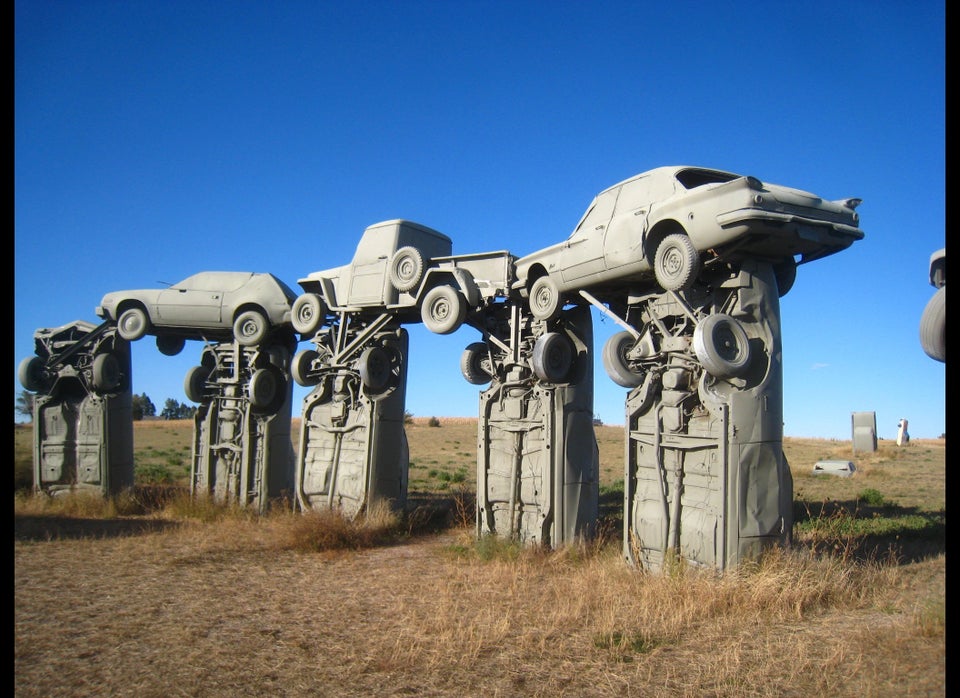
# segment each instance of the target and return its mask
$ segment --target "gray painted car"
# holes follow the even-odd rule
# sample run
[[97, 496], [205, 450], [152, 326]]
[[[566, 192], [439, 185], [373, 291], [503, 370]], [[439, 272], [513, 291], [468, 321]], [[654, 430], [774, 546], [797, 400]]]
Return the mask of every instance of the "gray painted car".
[[119, 336], [131, 342], [148, 334], [156, 335], [158, 347], [163, 354], [174, 355], [182, 351], [185, 339], [235, 341], [244, 346], [259, 345], [279, 327], [290, 326], [292, 305], [297, 294], [273, 274], [230, 271], [207, 271], [195, 274], [164, 289], [127, 290], [107, 293], [95, 310], [98, 317], [116, 322]]
[[574, 295], [581, 289], [599, 291], [604, 289], [679, 290], [690, 287], [704, 268], [721, 263], [736, 264], [749, 257], [774, 262], [781, 297], [790, 289], [799, 265], [839, 252], [864, 237], [856, 211], [861, 199], [850, 198], [831, 201], [801, 190], [763, 182], [754, 177], [701, 167], [671, 166], [650, 170], [618, 183], [597, 195], [568, 239], [517, 259], [515, 289], [529, 298], [531, 311], [537, 318], [554, 318], [566, 300], [579, 301]]
[[937, 290], [928, 302], [921, 315], [920, 330], [920, 339], [923, 350], [928, 356], [938, 361], [946, 363], [945, 312], [945, 247], [931, 254], [929, 262], [929, 283]]

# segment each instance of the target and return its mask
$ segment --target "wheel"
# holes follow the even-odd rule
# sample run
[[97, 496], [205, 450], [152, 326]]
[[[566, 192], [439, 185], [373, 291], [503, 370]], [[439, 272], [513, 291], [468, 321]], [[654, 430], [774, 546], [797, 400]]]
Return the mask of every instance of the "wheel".
[[469, 383], [476, 385], [484, 385], [490, 382], [494, 373], [491, 363], [487, 345], [483, 342], [475, 342], [467, 346], [461, 357], [460, 366], [462, 374]]
[[548, 332], [537, 339], [534, 345], [532, 356], [533, 371], [538, 378], [546, 382], [555, 383], [563, 382], [571, 372], [573, 364], [573, 348], [569, 340], [564, 334], [557, 332]]
[[654, 271], [657, 282], [665, 290], [682, 290], [690, 287], [699, 271], [699, 254], [686, 234], [679, 233], [667, 235], [657, 249], [655, 257]]
[[923, 350], [929, 357], [941, 362], [946, 362], [945, 335], [945, 285], [938, 289], [925, 307], [921, 317], [920, 328], [920, 340]]
[[269, 328], [269, 324], [266, 318], [260, 311], [255, 310], [243, 311], [238, 315], [234, 323], [233, 328], [235, 337], [238, 343], [243, 346], [254, 346], [262, 342], [265, 338]]
[[558, 316], [562, 308], [561, 295], [554, 280], [550, 276], [546, 275], [535, 280], [531, 286], [529, 294], [529, 303], [531, 314], [536, 318], [542, 320], [552, 320]]
[[790, 257], [774, 265], [773, 269], [778, 289], [778, 297], [784, 297], [792, 288], [796, 279], [797, 271], [797, 264], [794, 258]]
[[168, 335], [158, 335], [156, 338], [157, 349], [163, 354], [169, 356], [175, 356], [182, 352], [185, 346], [185, 338]]
[[184, 382], [184, 392], [188, 399], [196, 403], [202, 403], [204, 397], [206, 381], [210, 374], [210, 369], [205, 366], [195, 366], [188, 370]]
[[750, 357], [749, 339], [743, 326], [737, 319], [725, 314], [713, 314], [701, 321], [694, 330], [693, 345], [697, 358], [708, 373], [718, 378], [724, 379], [743, 375], [749, 367]]
[[424, 298], [421, 308], [421, 319], [430, 331], [439, 334], [450, 334], [461, 327], [466, 316], [466, 301], [460, 292], [452, 286], [446, 285], [440, 285], [431, 289]]
[[309, 374], [314, 362], [320, 356], [317, 351], [311, 349], [307, 349], [296, 354], [291, 364], [291, 374], [296, 383], [302, 386], [307, 387], [315, 385], [320, 381], [315, 377], [311, 377]]
[[269, 365], [264, 368], [254, 371], [249, 383], [249, 396], [251, 405], [257, 412], [275, 413], [283, 403], [286, 397], [286, 380], [283, 374], [276, 366]]
[[99, 393], [107, 393], [115, 391], [120, 385], [122, 377], [120, 363], [117, 357], [111, 353], [104, 353], [97, 355], [94, 359], [92, 367], [92, 384], [95, 391]]
[[605, 345], [602, 354], [603, 365], [610, 378], [617, 384], [626, 388], [633, 388], [641, 385], [645, 376], [645, 372], [636, 372], [629, 366], [626, 355], [636, 342], [635, 338], [629, 331], [622, 331], [611, 336]]
[[312, 293], [301, 294], [294, 302], [291, 310], [292, 326], [304, 338], [312, 337], [324, 324], [327, 312], [326, 304], [320, 295]]
[[389, 355], [381, 347], [368, 347], [361, 355], [359, 361], [359, 370], [362, 384], [372, 392], [380, 392], [386, 388], [392, 375]]
[[46, 363], [38, 356], [32, 356], [22, 360], [18, 367], [18, 378], [20, 383], [27, 391], [34, 392], [40, 392], [46, 381], [44, 368]]
[[136, 341], [143, 337], [148, 331], [150, 326], [150, 322], [145, 310], [140, 307], [132, 307], [123, 311], [117, 321], [117, 327], [119, 335], [124, 339], [130, 341]]
[[420, 283], [423, 274], [424, 264], [420, 251], [413, 247], [408, 246], [398, 249], [391, 259], [389, 273], [391, 282], [397, 290], [403, 292], [412, 290]]

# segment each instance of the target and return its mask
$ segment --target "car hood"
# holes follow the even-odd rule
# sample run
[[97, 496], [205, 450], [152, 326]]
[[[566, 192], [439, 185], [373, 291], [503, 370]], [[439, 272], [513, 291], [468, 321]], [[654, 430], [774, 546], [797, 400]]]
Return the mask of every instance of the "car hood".
[[326, 280], [335, 281], [349, 269], [350, 265], [349, 264], [310, 273], [308, 276], [298, 279], [298, 283], [302, 286], [305, 282], [308, 288], [311, 284], [326, 279]]
[[146, 303], [155, 303], [162, 291], [161, 289], [143, 289], [139, 290], [130, 290], [109, 292], [102, 297], [100, 305], [104, 307], [114, 307], [120, 300], [131, 299], [140, 300]]

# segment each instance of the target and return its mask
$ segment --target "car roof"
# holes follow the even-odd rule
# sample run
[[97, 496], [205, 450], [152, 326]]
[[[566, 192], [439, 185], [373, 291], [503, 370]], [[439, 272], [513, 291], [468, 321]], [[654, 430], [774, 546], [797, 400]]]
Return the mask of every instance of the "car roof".
[[741, 177], [742, 175], [719, 169], [685, 165], [677, 165], [673, 166], [662, 166], [638, 174], [623, 180], [601, 191], [601, 194], [639, 179], [648, 177], [663, 178], [675, 178], [679, 180], [688, 188], [711, 182], [724, 182]]

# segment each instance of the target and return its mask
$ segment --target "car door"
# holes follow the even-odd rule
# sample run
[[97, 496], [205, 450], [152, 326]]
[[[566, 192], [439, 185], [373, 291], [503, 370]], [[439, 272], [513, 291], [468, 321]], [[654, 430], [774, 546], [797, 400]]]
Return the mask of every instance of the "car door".
[[157, 305], [158, 324], [167, 326], [190, 327], [216, 327], [221, 325], [222, 305], [224, 293], [224, 279], [210, 272], [195, 275], [160, 292]]
[[604, 256], [604, 238], [607, 226], [612, 216], [620, 188], [611, 188], [598, 195], [574, 232], [567, 240], [560, 254], [560, 274], [565, 286], [581, 280], [598, 281], [605, 269]]
[[607, 275], [611, 277], [623, 276], [650, 268], [645, 257], [645, 245], [650, 212], [658, 196], [664, 196], [665, 192], [657, 191], [652, 176], [646, 175], [632, 179], [622, 185], [614, 213], [608, 225], [604, 242], [604, 256]]

